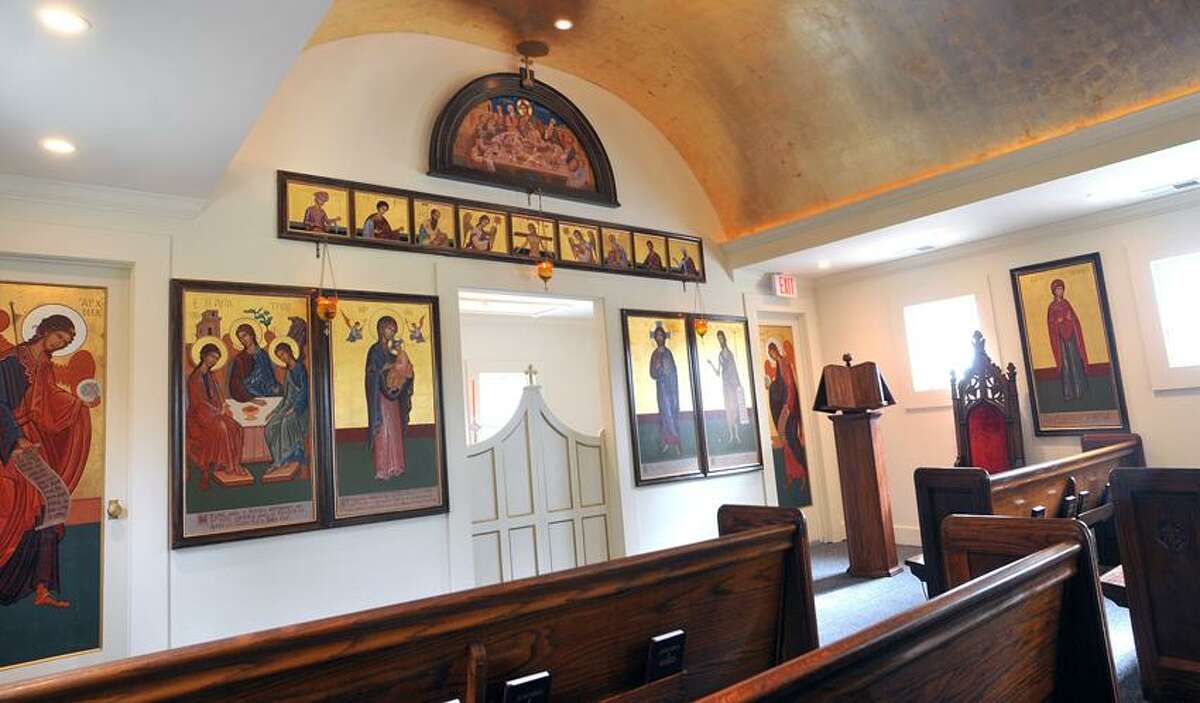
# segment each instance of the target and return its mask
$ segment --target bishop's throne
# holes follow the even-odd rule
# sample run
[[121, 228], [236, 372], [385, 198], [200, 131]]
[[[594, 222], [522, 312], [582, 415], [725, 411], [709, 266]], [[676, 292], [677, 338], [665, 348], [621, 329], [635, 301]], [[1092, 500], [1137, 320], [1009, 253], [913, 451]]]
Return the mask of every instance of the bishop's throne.
[[1025, 462], [1016, 380], [1016, 367], [1010, 362], [1004, 371], [990, 359], [985, 350], [985, 339], [979, 330], [973, 333], [974, 361], [960, 380], [951, 372], [951, 395], [954, 413], [958, 456], [955, 466], [984, 468], [989, 474], [1023, 466]]

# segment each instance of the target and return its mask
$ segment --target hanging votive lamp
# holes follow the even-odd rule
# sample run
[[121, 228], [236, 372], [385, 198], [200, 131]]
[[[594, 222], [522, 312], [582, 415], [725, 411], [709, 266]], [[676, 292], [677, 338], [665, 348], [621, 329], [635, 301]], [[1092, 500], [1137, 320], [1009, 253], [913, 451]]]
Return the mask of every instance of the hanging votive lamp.
[[[327, 323], [331, 322], [337, 317], [338, 303], [338, 298], [336, 294], [336, 280], [334, 274], [332, 261], [327, 242], [321, 242], [317, 249], [317, 257], [322, 260], [316, 300], [316, 314], [319, 319]], [[326, 268], [328, 270], [333, 290], [327, 293], [324, 285]]]
[[331, 322], [336, 318], [338, 306], [338, 299], [336, 294], [325, 295], [319, 293], [316, 302], [316, 310], [318, 318], [326, 322]]
[[536, 267], [538, 277], [542, 280], [545, 290], [548, 290], [548, 285], [554, 274], [554, 268], [553, 261], [547, 257], [540, 260]]
[[700, 317], [694, 321], [694, 329], [697, 335], [704, 337], [708, 330], [709, 324], [706, 318]]

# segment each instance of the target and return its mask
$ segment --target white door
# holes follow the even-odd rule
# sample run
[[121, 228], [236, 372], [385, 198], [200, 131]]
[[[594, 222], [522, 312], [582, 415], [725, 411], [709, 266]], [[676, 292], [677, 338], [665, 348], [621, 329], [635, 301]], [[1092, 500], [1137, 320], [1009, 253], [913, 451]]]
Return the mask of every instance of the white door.
[[544, 402], [539, 386], [527, 386], [512, 419], [490, 439], [467, 448], [467, 467], [472, 487], [472, 536], [476, 583], [483, 585], [527, 577], [603, 561], [611, 558], [609, 509], [611, 497], [607, 495], [603, 436], [587, 435], [571, 429], [554, 416]]
[[[83, 323], [71, 325], [88, 330], [82, 351], [102, 350], [103, 357], [91, 355], [100, 371], [88, 374], [87, 363], [70, 361], [84, 355], [67, 347], [56, 361], [55, 387], [78, 398], [92, 398], [99, 387], [99, 405], [70, 412], [87, 413], [91, 428], [87, 460], [68, 502], [54, 500], [53, 478], [28, 467], [31, 482], [42, 481], [51, 506], [42, 510], [44, 528], [27, 530], [26, 534], [61, 529], [56, 550], [39, 546], [36, 553], [58, 568], [56, 575], [45, 566], [37, 570], [35, 580], [46, 585], [0, 608], [0, 683], [28, 678], [127, 656], [129, 650], [128, 535], [125, 519], [108, 520], [105, 512], [109, 499], [125, 502], [128, 486], [129, 375], [130, 335], [128, 269], [0, 257], [0, 318], [4, 350], [29, 337], [22, 328], [33, 329], [36, 321], [56, 311]], [[10, 283], [38, 283], [77, 288], [68, 295], [48, 288], [16, 287]], [[45, 515], [65, 511], [65, 517], [55, 526]], [[70, 311], [52, 307], [60, 296]], [[75, 441], [69, 431], [61, 442]], [[0, 514], [0, 522], [18, 511]]]

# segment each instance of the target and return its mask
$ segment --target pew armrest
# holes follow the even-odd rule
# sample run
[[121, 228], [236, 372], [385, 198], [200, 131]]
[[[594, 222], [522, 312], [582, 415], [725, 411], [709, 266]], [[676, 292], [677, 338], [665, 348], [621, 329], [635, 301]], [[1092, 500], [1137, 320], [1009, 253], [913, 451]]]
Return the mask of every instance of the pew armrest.
[[909, 558], [905, 560], [905, 564], [913, 575], [921, 581], [928, 582], [928, 573], [923, 552]]
[[1118, 566], [1106, 572], [1101, 577], [1101, 586], [1103, 594], [1117, 605], [1127, 608], [1129, 607], [1128, 596], [1126, 588], [1124, 569], [1122, 566]]
[[1081, 513], [1076, 518], [1090, 527], [1094, 527], [1099, 524], [1109, 520], [1113, 517], [1114, 509], [1112, 503], [1107, 503]]

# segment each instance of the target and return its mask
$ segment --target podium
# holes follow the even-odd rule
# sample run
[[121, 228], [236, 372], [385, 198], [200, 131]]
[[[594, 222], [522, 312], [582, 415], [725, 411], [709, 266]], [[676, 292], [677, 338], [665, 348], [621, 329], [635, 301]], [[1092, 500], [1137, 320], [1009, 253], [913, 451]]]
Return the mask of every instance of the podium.
[[824, 369], [813, 410], [830, 414], [834, 430], [850, 565], [847, 573], [853, 576], [874, 578], [895, 575], [901, 571], [896, 549], [885, 462], [880, 435], [879, 421], [883, 415], [878, 410], [896, 402], [873, 361], [851, 366], [852, 357], [847, 353], [843, 358], [844, 366], [830, 365]]

